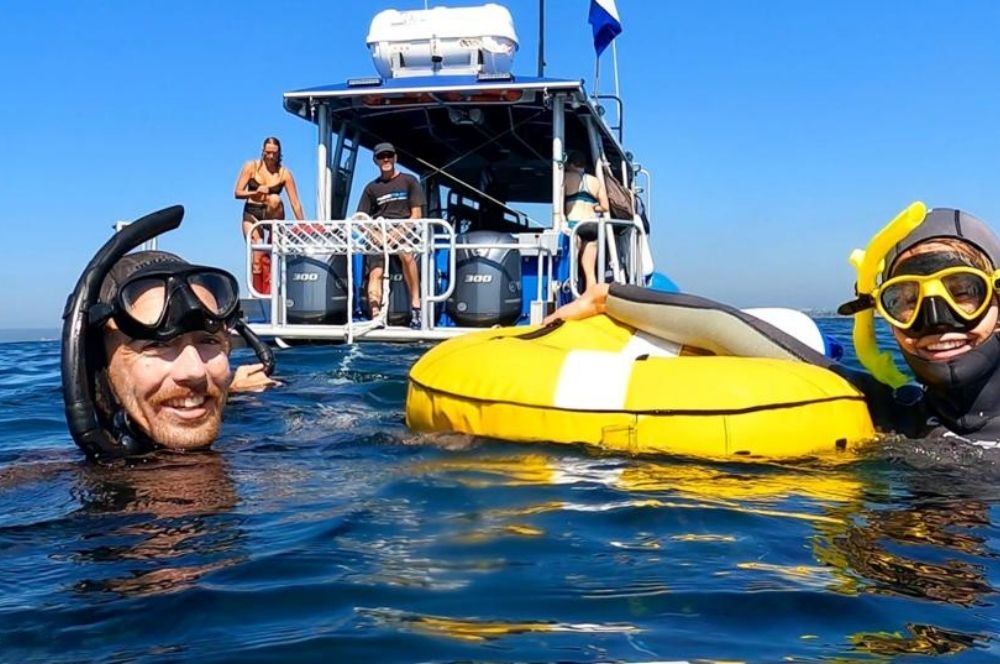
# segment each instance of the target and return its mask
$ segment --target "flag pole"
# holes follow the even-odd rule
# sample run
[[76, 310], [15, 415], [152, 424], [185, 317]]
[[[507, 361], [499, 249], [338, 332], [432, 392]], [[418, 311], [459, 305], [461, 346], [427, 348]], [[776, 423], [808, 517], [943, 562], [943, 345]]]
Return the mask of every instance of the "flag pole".
[[617, 40], [611, 42], [613, 66], [615, 96], [616, 95], [620, 101], [621, 97], [620, 93], [619, 74], [618, 61], [616, 44]]
[[594, 85], [594, 89], [592, 95], [595, 98], [599, 95], [599, 85], [600, 63], [600, 54], [597, 54], [595, 58], [595, 68]]

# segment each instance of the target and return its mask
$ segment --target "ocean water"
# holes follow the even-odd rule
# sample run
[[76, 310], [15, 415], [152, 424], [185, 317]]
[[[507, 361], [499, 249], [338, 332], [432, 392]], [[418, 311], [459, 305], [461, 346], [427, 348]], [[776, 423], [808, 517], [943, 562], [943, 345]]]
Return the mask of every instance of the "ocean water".
[[[642, 662], [671, 661], [999, 662], [1000, 461], [983, 455], [945, 457], [918, 443], [890, 442], [852, 464], [711, 463], [692, 459], [612, 457], [586, 448], [413, 435], [403, 425], [406, 373], [423, 348], [386, 345], [293, 348], [277, 355], [284, 388], [233, 399], [220, 442], [210, 454], [172, 456], [131, 468], [102, 468], [84, 462], [65, 431], [59, 387], [58, 342], [33, 341], [0, 346], [0, 661]], [[820, 326], [849, 346], [849, 321], [829, 319]]]

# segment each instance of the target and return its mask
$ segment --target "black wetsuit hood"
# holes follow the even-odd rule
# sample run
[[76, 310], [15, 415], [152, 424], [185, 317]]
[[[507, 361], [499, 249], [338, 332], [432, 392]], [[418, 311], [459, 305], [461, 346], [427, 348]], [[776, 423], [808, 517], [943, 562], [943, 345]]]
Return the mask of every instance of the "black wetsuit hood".
[[982, 345], [949, 362], [936, 362], [928, 361], [904, 352], [903, 356], [919, 381], [924, 385], [925, 399], [931, 426], [939, 425], [945, 429], [931, 431], [929, 435], [944, 434], [946, 430], [976, 440], [1000, 440], [1000, 334], [994, 334]]

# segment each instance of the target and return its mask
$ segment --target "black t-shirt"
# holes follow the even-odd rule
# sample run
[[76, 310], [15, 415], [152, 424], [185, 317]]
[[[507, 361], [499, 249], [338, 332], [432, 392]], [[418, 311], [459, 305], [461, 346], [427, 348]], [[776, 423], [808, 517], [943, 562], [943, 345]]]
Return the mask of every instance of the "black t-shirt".
[[367, 184], [362, 194], [357, 208], [359, 212], [367, 213], [373, 218], [382, 217], [388, 219], [403, 219], [410, 218], [411, 208], [424, 206], [423, 192], [418, 181], [414, 176], [399, 172], [395, 177], [386, 181], [380, 177]]

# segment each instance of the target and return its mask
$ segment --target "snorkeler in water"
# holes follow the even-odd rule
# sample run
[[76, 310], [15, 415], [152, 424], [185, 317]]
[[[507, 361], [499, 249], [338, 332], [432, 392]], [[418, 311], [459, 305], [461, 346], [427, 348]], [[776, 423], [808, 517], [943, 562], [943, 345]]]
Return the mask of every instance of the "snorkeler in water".
[[[62, 382], [66, 416], [72, 438], [90, 458], [100, 460], [137, 456], [159, 448], [178, 450], [204, 449], [216, 439], [229, 392], [263, 388], [276, 383], [268, 377], [273, 369], [273, 354], [241, 320], [237, 279], [222, 269], [192, 265], [174, 254], [158, 251], [128, 252], [154, 237], [180, 225], [184, 208], [176, 206], [143, 217], [112, 237], [90, 261], [69, 298], [64, 315], [61, 356]], [[229, 356], [234, 332], [255, 351], [261, 363], [239, 367], [235, 375], [230, 371]]]
[[[891, 327], [893, 337], [921, 389], [900, 385], [905, 378], [892, 368], [867, 362], [885, 388], [859, 383], [874, 409], [897, 414], [881, 427], [912, 437], [957, 437], [984, 447], [1000, 446], [1000, 312], [996, 290], [1000, 272], [1000, 240], [986, 224], [970, 214], [955, 209], [941, 208], [925, 211], [920, 203], [910, 209], [919, 219], [916, 226], [890, 246], [883, 256], [872, 256], [882, 264], [879, 282], [874, 288], [859, 288], [858, 298], [841, 306], [839, 313], [870, 317], [874, 308]], [[865, 363], [864, 338], [855, 340], [862, 343], [859, 354]]]
[[[869, 265], [882, 265], [879, 275], [872, 273], [872, 288], [859, 289], [859, 296], [838, 311], [869, 319], [876, 309], [892, 327], [893, 336], [920, 386], [905, 385], [905, 376], [882, 362], [868, 362], [863, 347], [859, 347], [859, 356], [872, 373], [856, 371], [835, 363], [820, 362], [848, 379], [862, 391], [878, 429], [914, 437], [952, 437], [984, 447], [1000, 447], [1000, 312], [996, 290], [1000, 272], [1000, 240], [981, 220], [958, 210], [943, 208], [927, 211], [920, 203], [908, 209], [912, 222], [897, 234], [885, 249], [869, 248]], [[630, 325], [638, 318], [670, 314], [662, 304], [693, 296], [664, 294], [640, 288], [613, 284], [597, 284], [572, 303], [563, 306], [543, 321], [550, 324], [557, 319], [579, 319], [604, 312], [613, 317], [626, 315]], [[802, 361], [816, 362], [816, 355], [795, 339], [781, 337], [781, 343]], [[727, 313], [733, 324], [759, 329], [760, 324], [738, 310], [718, 304], [718, 310]], [[874, 349], [874, 326], [867, 326], [867, 344]]]

